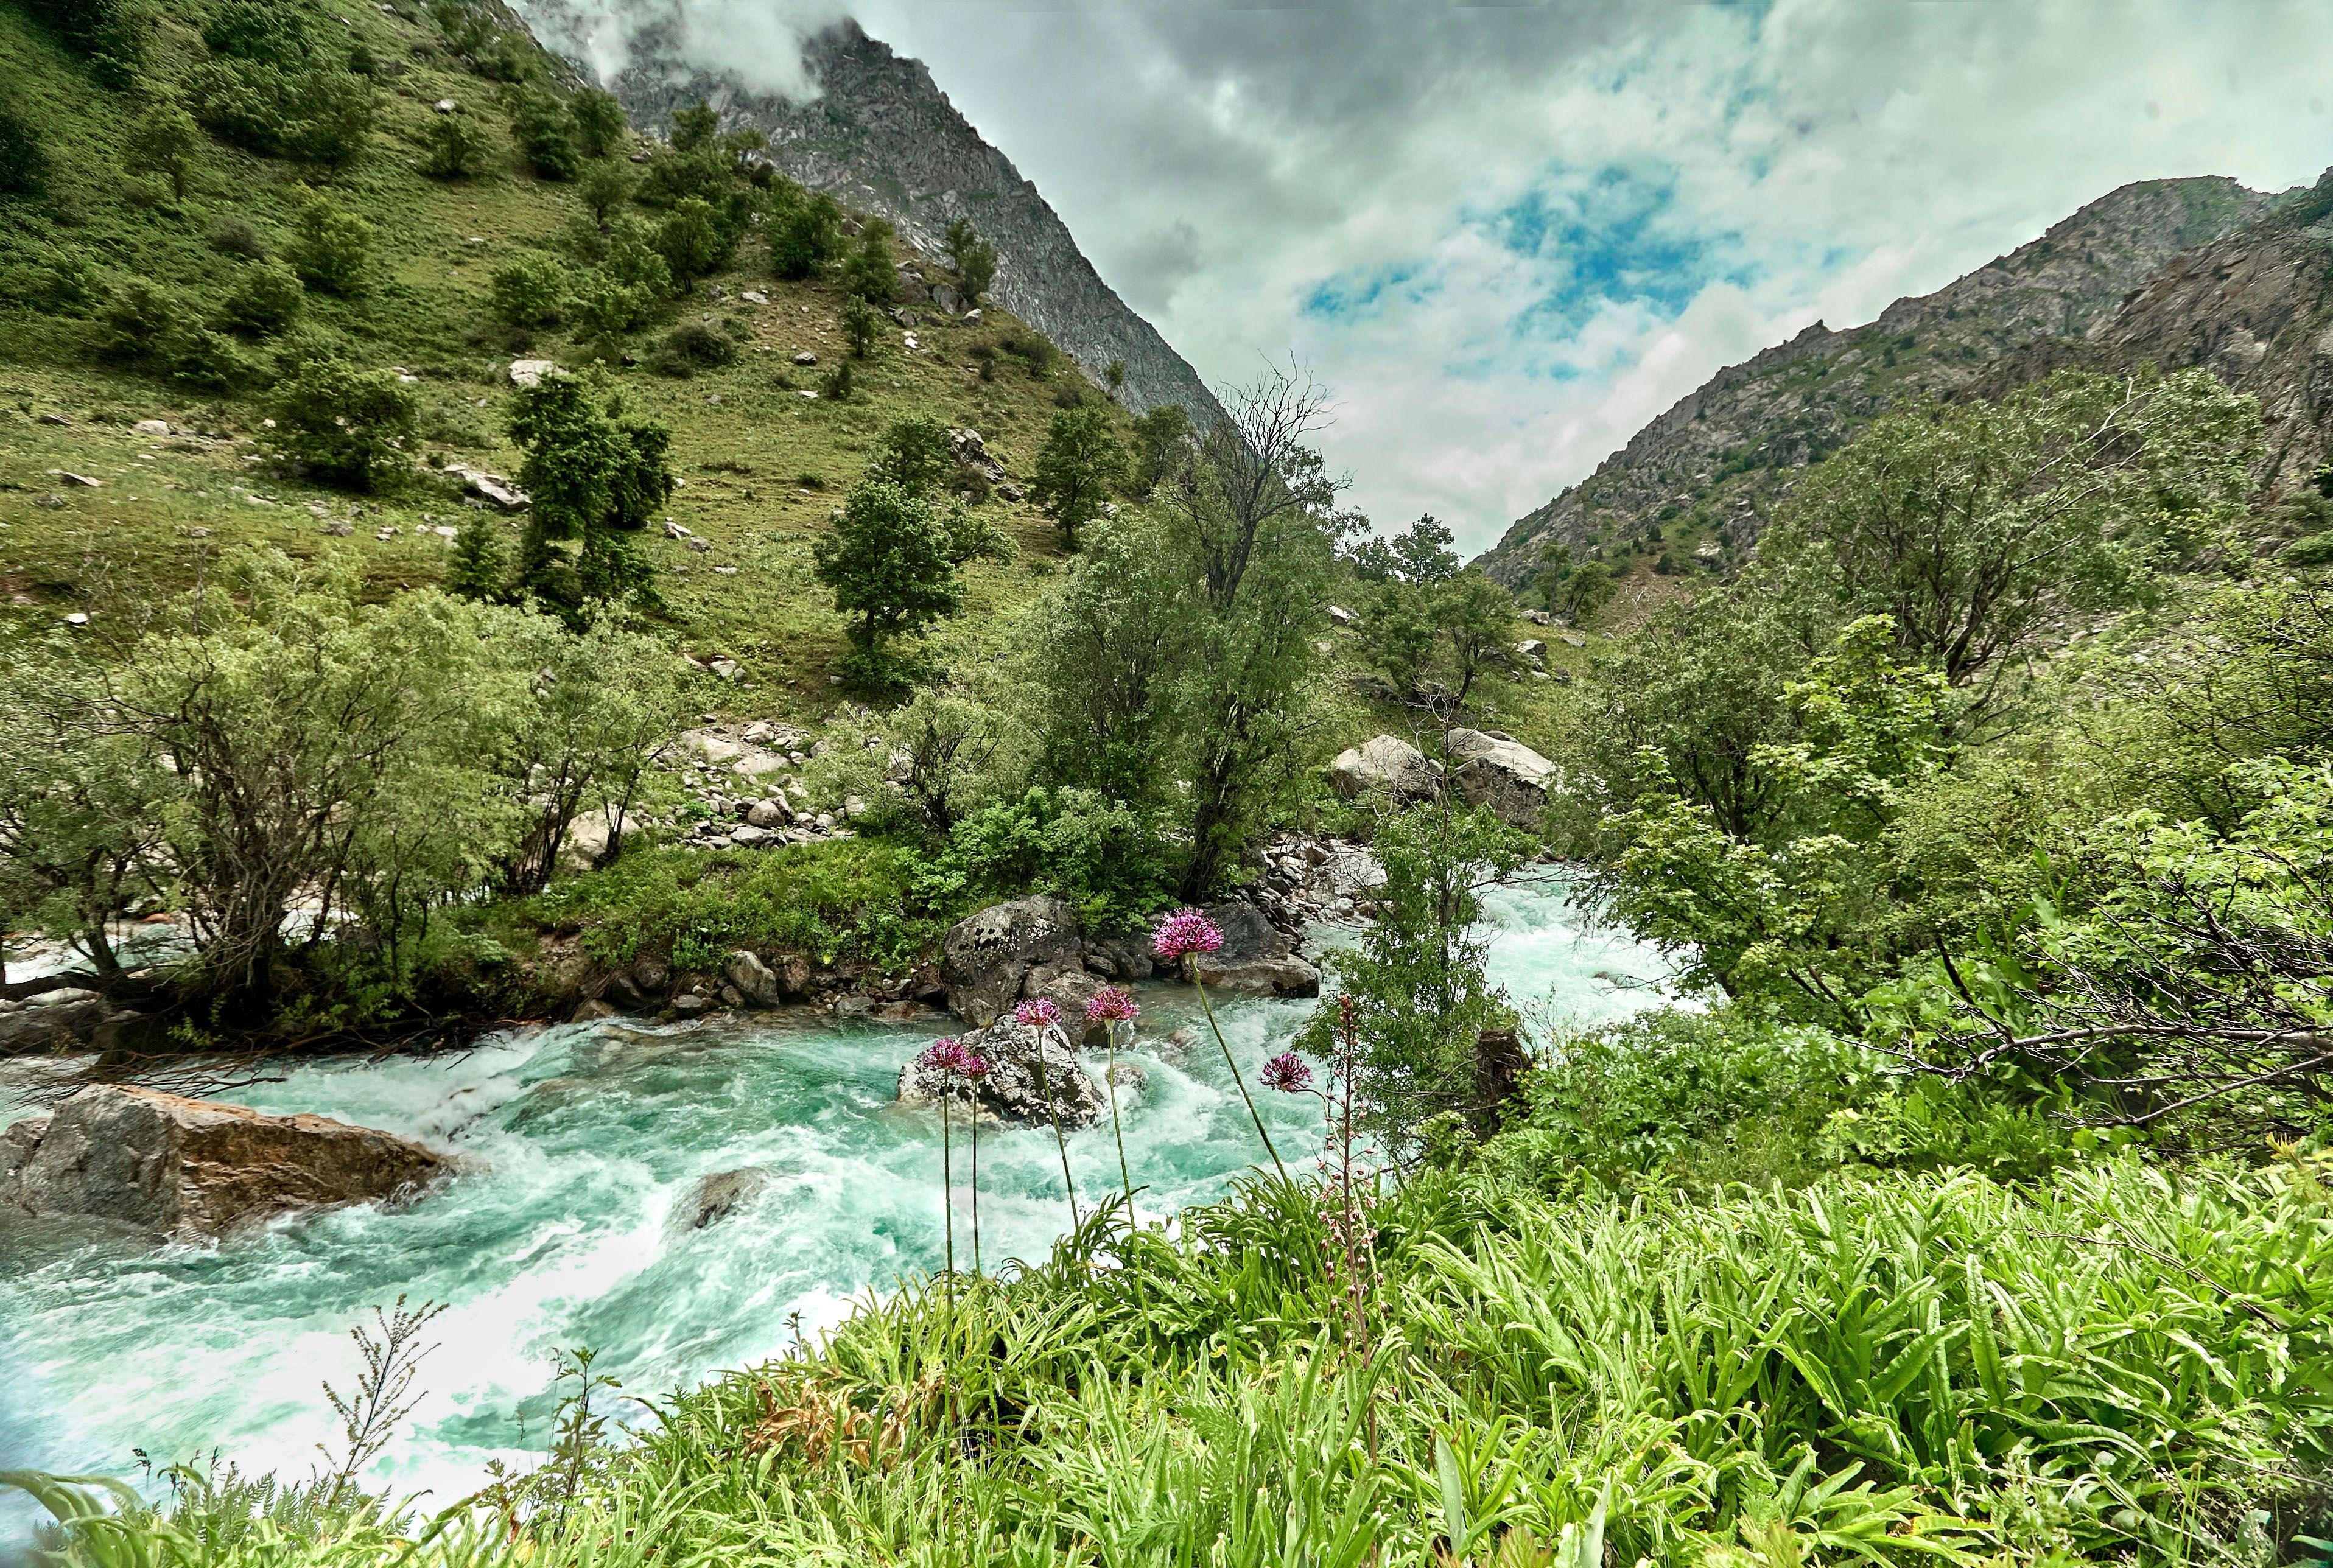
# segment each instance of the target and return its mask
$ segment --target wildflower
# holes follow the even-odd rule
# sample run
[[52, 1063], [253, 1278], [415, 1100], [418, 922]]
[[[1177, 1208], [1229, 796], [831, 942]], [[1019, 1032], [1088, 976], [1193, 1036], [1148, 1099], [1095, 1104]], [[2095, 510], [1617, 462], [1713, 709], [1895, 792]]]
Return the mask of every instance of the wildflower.
[[1129, 1022], [1138, 1018], [1140, 1009], [1128, 992], [1118, 987], [1105, 987], [1086, 1005], [1085, 1017], [1090, 1023], [1114, 1024], [1119, 1022]]
[[1195, 909], [1184, 909], [1167, 917], [1155, 933], [1154, 949], [1158, 957], [1171, 961], [1194, 953], [1216, 951], [1223, 944], [1222, 931], [1201, 912]]
[[943, 1037], [936, 1040], [921, 1054], [919, 1060], [926, 1067], [946, 1073], [962, 1073], [967, 1052], [954, 1037]]
[[1291, 1093], [1309, 1090], [1312, 1081], [1312, 1070], [1290, 1050], [1269, 1059], [1262, 1069], [1259, 1081], [1266, 1087], [1282, 1093]]
[[992, 1063], [975, 1051], [959, 1048], [960, 1060], [955, 1070], [975, 1082], [986, 1076], [992, 1069]]
[[1057, 1026], [1061, 1020], [1061, 1012], [1058, 1005], [1049, 999], [1038, 998], [1022, 1001], [1015, 1007], [1013, 1018], [1019, 1024], [1042, 1029]]

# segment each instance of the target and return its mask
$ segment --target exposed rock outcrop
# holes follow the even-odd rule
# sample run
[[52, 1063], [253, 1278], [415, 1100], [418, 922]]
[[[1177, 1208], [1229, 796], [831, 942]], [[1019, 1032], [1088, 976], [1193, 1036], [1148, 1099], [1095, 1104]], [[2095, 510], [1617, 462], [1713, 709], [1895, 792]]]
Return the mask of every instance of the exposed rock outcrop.
[[94, 1085], [80, 1091], [55, 1111], [20, 1122], [0, 1137], [0, 1203], [35, 1216], [87, 1217], [120, 1221], [176, 1238], [218, 1235], [242, 1223], [286, 1211], [394, 1198], [417, 1190], [454, 1168], [451, 1159], [394, 1135], [310, 1114], [274, 1117], [237, 1106], [130, 1087]]
[[1007, 1019], [959, 1037], [961, 1043], [987, 1059], [992, 1069], [974, 1088], [961, 1078], [953, 1078], [924, 1064], [919, 1056], [900, 1071], [898, 1093], [902, 1103], [934, 1104], [948, 1094], [959, 1107], [974, 1095], [981, 1113], [1020, 1124], [1043, 1124], [1051, 1117], [1070, 1130], [1093, 1124], [1108, 1113], [1107, 1090], [1086, 1072], [1058, 1030], [1041, 1031]]
[[1295, 953], [1293, 938], [1278, 928], [1253, 904], [1232, 900], [1207, 907], [1206, 914], [1223, 932], [1224, 943], [1215, 952], [1192, 955], [1185, 961], [1187, 973], [1205, 986], [1221, 991], [1294, 998], [1315, 997], [1320, 992], [1319, 970]]

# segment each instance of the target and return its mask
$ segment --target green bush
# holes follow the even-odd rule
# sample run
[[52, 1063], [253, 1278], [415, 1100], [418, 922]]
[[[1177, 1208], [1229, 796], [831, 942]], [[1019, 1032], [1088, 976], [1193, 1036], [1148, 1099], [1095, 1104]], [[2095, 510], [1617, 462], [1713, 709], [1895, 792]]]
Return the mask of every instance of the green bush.
[[300, 216], [300, 234], [292, 251], [292, 262], [302, 282], [327, 293], [350, 297], [363, 292], [369, 285], [374, 230], [369, 222], [335, 206], [327, 196], [312, 196]]
[[288, 374], [276, 388], [272, 403], [277, 449], [322, 482], [360, 492], [375, 492], [393, 483], [410, 464], [418, 413], [418, 398], [392, 374], [360, 369], [332, 354], [297, 353]]
[[245, 268], [222, 310], [221, 323], [230, 330], [252, 337], [269, 336], [283, 330], [297, 320], [305, 303], [305, 292], [297, 274], [283, 263], [261, 262]]
[[485, 169], [488, 143], [461, 113], [434, 115], [427, 139], [427, 147], [422, 166], [423, 172], [434, 178], [449, 179], [471, 177]]
[[328, 169], [341, 169], [357, 161], [368, 148], [377, 114], [377, 97], [370, 81], [333, 68], [286, 69], [261, 62], [230, 58], [200, 62], [187, 74], [186, 95], [195, 119], [219, 139], [262, 156], [292, 158]]
[[246, 386], [256, 375], [256, 368], [231, 338], [216, 330], [196, 327], [174, 346], [169, 363], [173, 378], [206, 391], [231, 392]]
[[295, 67], [307, 63], [315, 49], [304, 8], [285, 0], [220, 0], [202, 26], [203, 42], [215, 54], [248, 60], [280, 67]]
[[607, 158], [620, 143], [628, 123], [621, 103], [612, 93], [593, 87], [576, 93], [570, 101], [577, 143], [586, 157], [595, 159]]
[[50, 163], [38, 134], [31, 122], [12, 108], [0, 106], [0, 195], [32, 193], [43, 187]]
[[840, 250], [841, 211], [832, 197], [822, 192], [811, 194], [790, 180], [774, 186], [765, 219], [765, 232], [771, 268], [781, 278], [798, 281], [821, 275], [835, 258]]
[[237, 215], [228, 215], [216, 219], [208, 231], [207, 243], [220, 253], [254, 261], [264, 261], [268, 255], [268, 249], [261, 234], [248, 220]]
[[0, 268], [0, 300], [52, 314], [80, 312], [98, 295], [98, 281], [85, 255], [75, 249], [34, 245], [25, 249], [21, 259]]
[[735, 340], [729, 333], [702, 322], [689, 321], [678, 326], [661, 341], [652, 365], [661, 374], [686, 378], [698, 368], [716, 368], [734, 361], [738, 351]]
[[928, 900], [942, 906], [1015, 895], [1035, 889], [1070, 902], [1090, 930], [1126, 927], [1171, 903], [1176, 890], [1169, 868], [1176, 863], [1161, 822], [1088, 789], [1032, 789], [1016, 800], [993, 802], [956, 824], [943, 848], [921, 870], [917, 887]]
[[98, 319], [98, 349], [101, 358], [119, 363], [151, 362], [167, 359], [186, 335], [191, 324], [191, 312], [184, 298], [167, 287], [140, 278], [116, 286]]
[[726, 263], [734, 243], [725, 236], [715, 208], [706, 201], [691, 196], [677, 202], [658, 228], [655, 244], [657, 251], [664, 259], [677, 285], [714, 272]]
[[91, 62], [92, 74], [104, 85], [119, 89], [130, 86], [145, 57], [145, 40], [152, 31], [153, 18], [132, 0], [31, 0], [29, 7], [72, 49]]
[[568, 314], [577, 330], [586, 341], [611, 348], [619, 344], [624, 335], [643, 324], [653, 312], [656, 297], [646, 289], [623, 283], [602, 269], [592, 269], [579, 275], [571, 292]]
[[556, 257], [542, 252], [529, 252], [497, 268], [492, 278], [490, 308], [497, 319], [514, 327], [537, 326], [555, 321], [562, 314], [569, 292], [566, 269]]

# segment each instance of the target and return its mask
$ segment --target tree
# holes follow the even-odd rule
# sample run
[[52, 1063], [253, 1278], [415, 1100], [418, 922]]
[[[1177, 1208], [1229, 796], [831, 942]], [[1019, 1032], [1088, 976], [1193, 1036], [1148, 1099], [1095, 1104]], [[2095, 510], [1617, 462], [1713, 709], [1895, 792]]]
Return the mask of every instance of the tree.
[[627, 119], [619, 100], [612, 93], [592, 87], [577, 92], [570, 100], [577, 140], [586, 157], [594, 159], [604, 159], [619, 145], [627, 128]]
[[1104, 379], [1114, 395], [1123, 390], [1127, 376], [1127, 368], [1122, 359], [1112, 359], [1105, 368]]
[[869, 477], [889, 483], [918, 499], [930, 500], [936, 495], [954, 464], [954, 446], [946, 425], [930, 416], [911, 416], [893, 421], [878, 437], [868, 470]]
[[[1498, 1104], [1478, 1090], [1480, 1037], [1513, 1018], [1502, 990], [1488, 981], [1481, 894], [1533, 858], [1539, 846], [1530, 836], [1505, 824], [1487, 808], [1463, 808], [1445, 799], [1416, 806], [1379, 820], [1371, 837], [1372, 852], [1386, 873], [1378, 913], [1358, 950], [1339, 955], [1339, 988], [1356, 1001], [1360, 1049], [1357, 1084], [1372, 1123], [1396, 1146], [1411, 1143], [1430, 1118], [1454, 1113], [1464, 1115], [1482, 1137], [1497, 1131]], [[1328, 1056], [1338, 1011], [1333, 1002], [1315, 1013], [1298, 1043], [1313, 1055]]]
[[369, 285], [374, 231], [370, 222], [340, 208], [326, 196], [312, 193], [302, 207], [299, 221], [299, 235], [290, 253], [293, 263], [304, 283], [325, 292], [348, 296], [362, 293]]
[[993, 245], [979, 235], [968, 218], [953, 219], [946, 232], [946, 245], [967, 306], [977, 306], [994, 281], [997, 260]]
[[560, 181], [573, 179], [581, 170], [581, 159], [576, 146], [576, 126], [566, 103], [547, 90], [529, 86], [515, 91], [511, 100], [510, 115], [513, 137], [533, 172], [540, 178]]
[[174, 199], [184, 201], [189, 164], [202, 145], [201, 130], [185, 107], [172, 100], [151, 104], [130, 127], [125, 150], [125, 165], [132, 173], [158, 173], [169, 178]]
[[781, 278], [798, 281], [820, 275], [840, 252], [841, 212], [832, 197], [825, 193], [810, 193], [790, 180], [774, 186], [765, 223], [771, 268]]
[[657, 230], [655, 248], [664, 259], [677, 287], [718, 269], [726, 260], [733, 247], [710, 203], [693, 196], [677, 201]]
[[1450, 531], [1428, 513], [1391, 540], [1372, 537], [1362, 541], [1349, 555], [1356, 574], [1368, 588], [1358, 640], [1361, 657], [1380, 674], [1397, 703], [1432, 712], [1445, 726], [1456, 721], [1485, 676], [1505, 666], [1514, 608], [1511, 595], [1477, 569], [1460, 569]]
[[1801, 481], [1781, 528], [1761, 544], [1762, 556], [1802, 550], [1833, 573], [1839, 607], [1850, 616], [1889, 615], [1907, 658], [1934, 662], [1955, 686], [1979, 683], [2081, 614], [2135, 604], [2147, 593], [2154, 571], [2213, 540], [2242, 513], [2261, 439], [2258, 406], [2202, 370], [2165, 377], [2065, 373], [1993, 402], [1925, 407], [1887, 416]]
[[360, 492], [375, 492], [395, 481], [411, 463], [419, 405], [411, 389], [387, 372], [363, 370], [330, 353], [302, 352], [277, 387], [270, 408], [276, 422], [275, 444], [285, 455], [305, 466], [319, 480]]
[[614, 215], [622, 210], [631, 198], [636, 186], [625, 164], [614, 161], [595, 162], [584, 175], [580, 186], [580, 194], [594, 222], [603, 232], [608, 229]]
[[690, 152], [711, 145], [719, 130], [719, 117], [706, 100], [700, 100], [694, 104], [683, 107], [673, 114], [670, 133], [670, 146], [677, 152]]
[[[532, 501], [518, 565], [518, 585], [542, 603], [575, 617], [585, 600], [654, 602], [651, 569], [633, 539], [670, 495], [669, 432], [655, 421], [628, 418], [620, 399], [602, 401], [573, 376], [552, 374], [514, 394], [504, 417], [512, 440], [527, 453], [517, 477]], [[554, 546], [568, 540], [579, 545], [572, 560]]]
[[1096, 402], [1056, 412], [1051, 421], [1047, 440], [1037, 460], [1032, 497], [1051, 512], [1061, 532], [1064, 550], [1076, 550], [1079, 529], [1098, 516], [1111, 490], [1124, 482], [1128, 465], [1125, 451], [1112, 429], [1107, 406]]
[[880, 688], [899, 685], [904, 672], [888, 645], [961, 607], [960, 567], [977, 554], [1002, 556], [1007, 548], [999, 534], [956, 513], [942, 515], [926, 498], [884, 478], [870, 476], [853, 488], [831, 532], [813, 544], [816, 578], [832, 592], [837, 611], [848, 618], [851, 653], [846, 662], [846, 674], [863, 685]]
[[879, 330], [880, 318], [874, 308], [862, 297], [854, 294], [846, 301], [842, 315], [842, 325], [850, 345], [850, 351], [854, 357], [864, 358], [869, 354]]
[[1180, 709], [1191, 857], [1183, 876], [1182, 894], [1195, 903], [1215, 894], [1295, 774], [1298, 744], [1309, 721], [1306, 698], [1322, 656], [1317, 647], [1337, 542], [1358, 521], [1335, 511], [1336, 486], [1309, 439], [1325, 417], [1321, 394], [1294, 373], [1272, 370], [1253, 386], [1230, 392], [1227, 421], [1210, 430], [1173, 488], [1156, 498], [1166, 540], [1185, 578], [1195, 641], [1181, 674]]
[[1157, 485], [1171, 476], [1189, 454], [1192, 434], [1189, 417], [1180, 404], [1164, 403], [1136, 417], [1133, 423], [1134, 454], [1132, 492], [1137, 498], [1147, 498]]
[[1618, 584], [1610, 568], [1602, 561], [1589, 560], [1570, 568], [1550, 597], [1551, 603], [1575, 624], [1587, 627], [1617, 593]]
[[890, 225], [879, 218], [869, 218], [857, 242], [841, 263], [841, 281], [848, 292], [878, 307], [895, 304], [898, 295], [897, 272], [889, 253]]
[[506, 592], [508, 568], [497, 525], [491, 518], [480, 513], [465, 523], [456, 536], [448, 564], [446, 588], [457, 597], [479, 602], [501, 602]]

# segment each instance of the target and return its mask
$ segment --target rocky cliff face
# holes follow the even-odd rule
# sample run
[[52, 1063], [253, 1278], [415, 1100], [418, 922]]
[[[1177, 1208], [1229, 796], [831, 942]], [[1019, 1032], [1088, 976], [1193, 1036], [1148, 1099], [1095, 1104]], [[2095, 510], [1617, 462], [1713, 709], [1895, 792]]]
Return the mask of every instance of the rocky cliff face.
[[[805, 48], [805, 62], [821, 95], [806, 104], [746, 91], [733, 81], [674, 67], [662, 36], [653, 27], [633, 39], [633, 62], [610, 83], [638, 127], [662, 131], [677, 110], [703, 99], [715, 107], [726, 127], [752, 125], [768, 135], [771, 158], [783, 173], [853, 207], [888, 218], [908, 242], [927, 254], [945, 254], [942, 238], [950, 221], [966, 216], [994, 246], [1000, 262], [991, 297], [1046, 336], [1098, 382], [1113, 359], [1126, 367], [1122, 400], [1137, 413], [1166, 402], [1180, 403], [1198, 421], [1221, 413], [1197, 373], [1104, 282], [1039, 191], [954, 108], [921, 61], [902, 57], [848, 20], [815, 36]], [[557, 52], [578, 33], [561, 0], [522, 0], [521, 8], [544, 44]]]
[[[1589, 477], [1516, 522], [1482, 562], [1493, 577], [1513, 585], [1528, 578], [1551, 541], [1584, 549], [1650, 538], [1676, 545], [1714, 569], [1736, 560], [1797, 474], [1893, 405], [1931, 396], [1949, 397], [2018, 381], [2053, 364], [2111, 358], [2117, 344], [2105, 342], [2182, 253], [2243, 231], [2270, 209], [2272, 200], [2225, 178], [2202, 177], [2128, 185], [2086, 206], [2037, 240], [1929, 295], [1896, 301], [1875, 322], [1838, 333], [1817, 322], [1791, 340], [1723, 370], [1649, 424]], [[2256, 288], [2262, 326], [2297, 307]], [[2036, 353], [2039, 345], [2069, 345], [2068, 351]], [[2262, 256], [2260, 272], [2284, 264]]]

